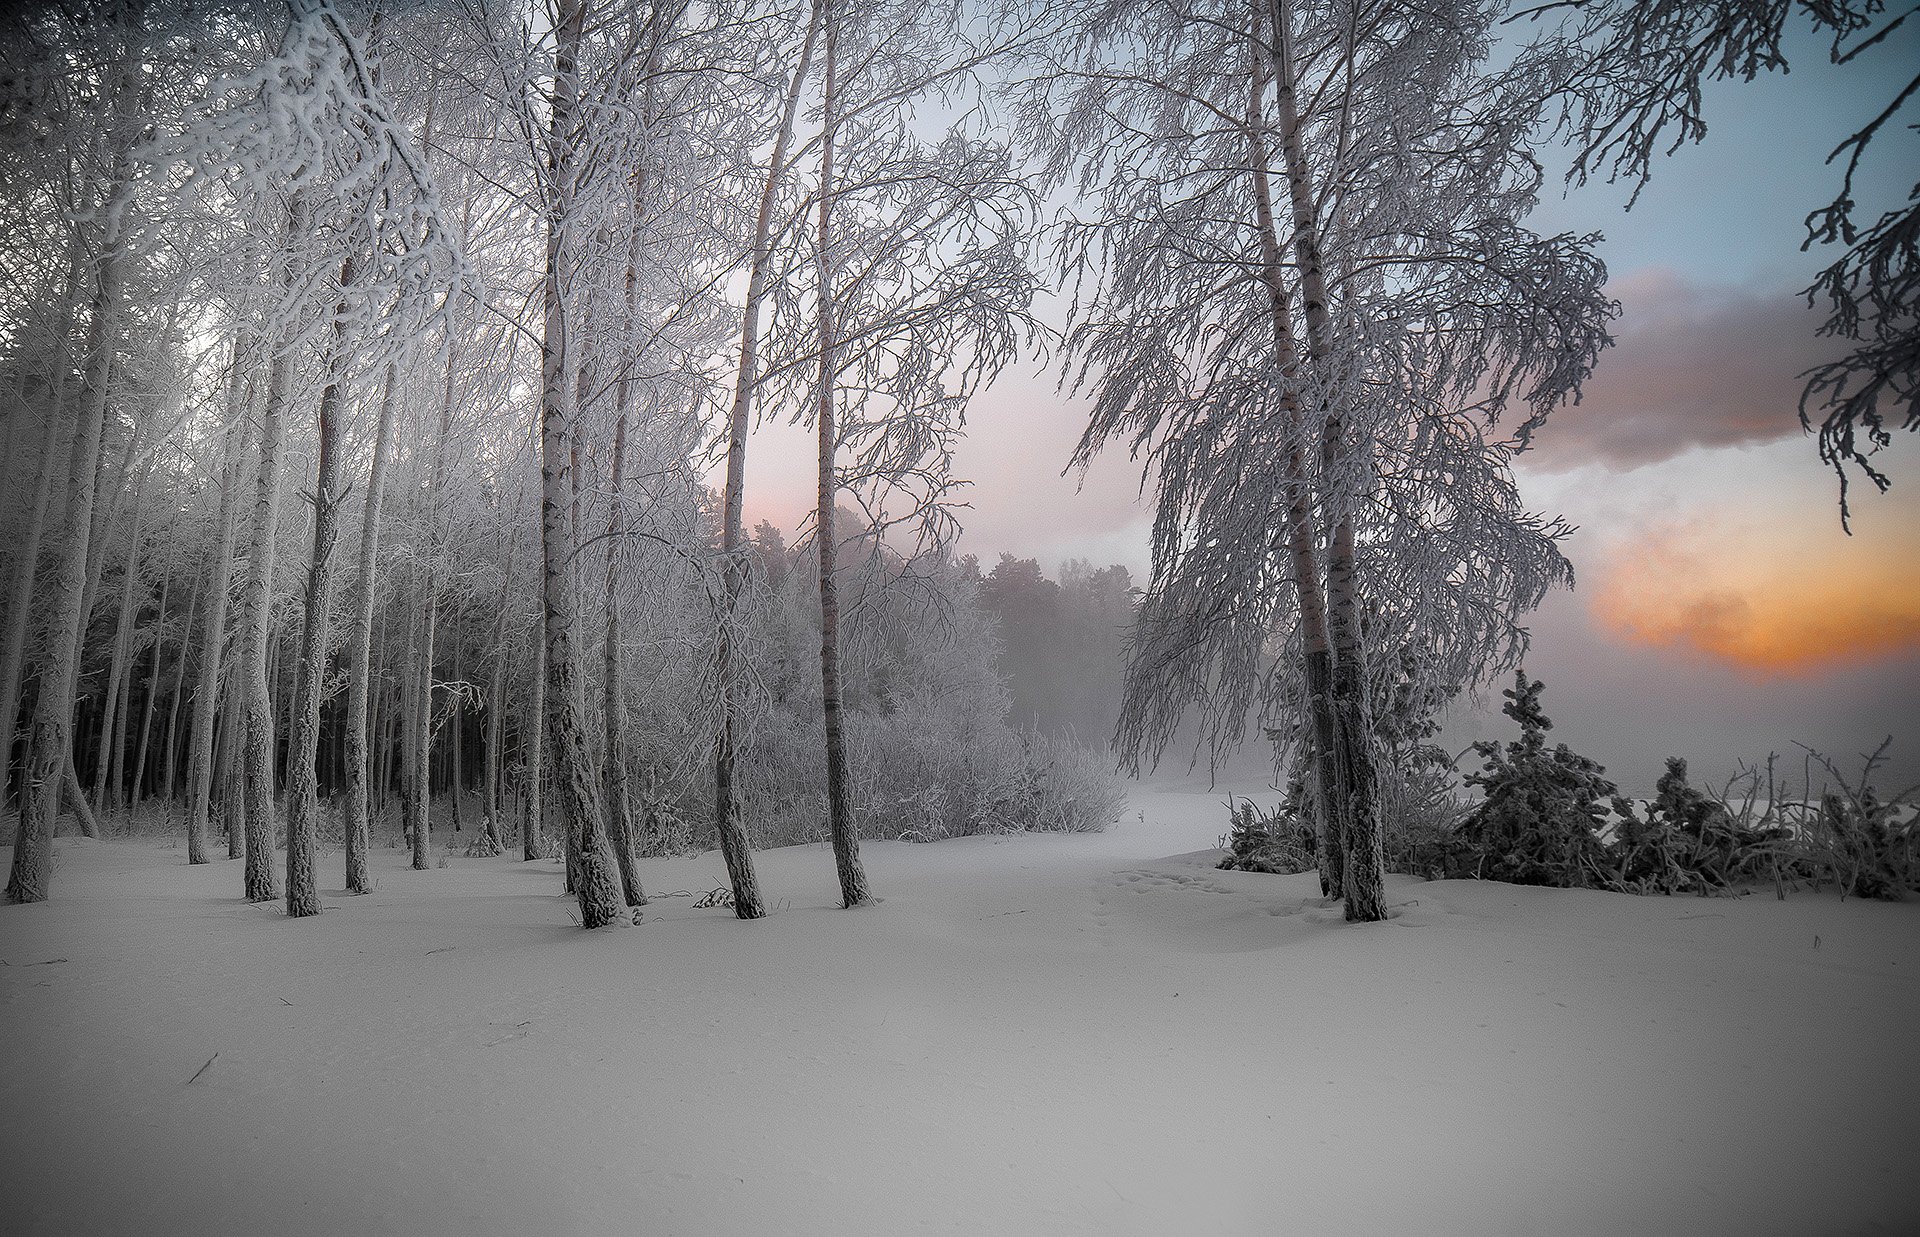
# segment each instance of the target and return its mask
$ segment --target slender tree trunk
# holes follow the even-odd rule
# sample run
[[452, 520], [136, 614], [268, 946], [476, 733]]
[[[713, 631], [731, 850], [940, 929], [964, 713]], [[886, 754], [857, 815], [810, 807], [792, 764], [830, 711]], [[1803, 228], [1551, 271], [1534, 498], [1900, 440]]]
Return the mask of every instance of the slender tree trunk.
[[[237, 339], [234, 348], [234, 373], [229, 386], [229, 419], [219, 515], [219, 540], [210, 564], [207, 588], [208, 604], [199, 639], [201, 654], [191, 727], [191, 747], [188, 765], [188, 860], [191, 865], [208, 863], [206, 849], [215, 753], [215, 717], [222, 698], [227, 619], [239, 507], [238, 499], [244, 477], [243, 459], [247, 441], [247, 416], [240, 376], [241, 359], [248, 352]], [[225, 729], [231, 735], [235, 715], [229, 710]], [[230, 761], [222, 759], [223, 779], [231, 767]], [[239, 857], [229, 837], [229, 858]]]
[[126, 792], [132, 806], [137, 807], [143, 796], [143, 787], [150, 742], [161, 684], [161, 670], [162, 636], [170, 593], [171, 571], [163, 575], [157, 612], [154, 623], [152, 653], [149, 663], [146, 691], [131, 783]]
[[376, 429], [373, 458], [366, 490], [348, 648], [346, 743], [346, 818], [344, 832], [346, 892], [364, 895], [372, 890], [367, 860], [370, 843], [370, 792], [369, 712], [373, 618], [381, 513], [388, 453], [391, 445], [398, 366], [387, 365]]
[[70, 755], [65, 768], [65, 775], [68, 803], [80, 826], [83, 836], [96, 839], [101, 835], [97, 820], [91, 809]]
[[297, 634], [288, 629], [274, 644], [274, 659], [271, 664], [270, 682], [273, 686], [273, 699], [280, 716], [275, 732], [276, 794], [284, 806], [284, 800], [290, 780], [291, 756], [291, 739], [295, 721], [296, 683], [299, 655]]
[[121, 813], [123, 803], [123, 786], [127, 772], [126, 767], [129, 729], [133, 711], [133, 687], [135, 659], [130, 632], [128, 653], [116, 692], [113, 741], [108, 750], [108, 776], [106, 786], [99, 801], [102, 815], [110, 818]]
[[580, 705], [576, 644], [579, 632], [572, 579], [574, 540], [570, 510], [574, 388], [569, 381], [569, 347], [562, 290], [563, 232], [571, 220], [579, 138], [576, 133], [578, 96], [577, 60], [586, 23], [585, 6], [578, 0], [558, 0], [556, 31], [558, 44], [550, 105], [550, 170], [543, 300], [541, 446], [543, 581], [547, 653], [546, 730], [553, 749], [560, 806], [579, 855], [577, 891], [582, 926], [590, 930], [626, 921], [626, 909], [605, 833], [597, 778], [593, 775]]
[[836, 334], [834, 315], [831, 210], [835, 191], [834, 148], [838, 120], [837, 33], [839, 15], [831, 0], [821, 0], [825, 30], [825, 65], [816, 256], [821, 290], [817, 307], [819, 360], [817, 380], [818, 486], [816, 521], [816, 551], [819, 567], [822, 699], [829, 828], [844, 907], [858, 907], [873, 902], [859, 854], [859, 841], [849, 802], [839, 663], [836, 505]]
[[419, 780], [417, 764], [421, 747], [415, 736], [421, 713], [416, 703], [420, 681], [418, 667], [425, 614], [424, 606], [416, 606], [409, 609], [406, 649], [398, 686], [397, 718], [400, 813], [402, 838], [411, 848], [414, 835], [421, 831], [419, 817], [422, 811], [423, 796], [416, 795], [415, 788]]
[[[124, 311], [125, 254], [120, 237], [132, 194], [128, 147], [123, 143], [116, 148], [104, 225], [100, 234], [80, 417], [69, 458], [70, 489], [66, 517], [66, 538], [51, 578], [47, 598], [49, 636], [33, 723], [33, 754], [5, 897], [11, 903], [44, 901], [49, 892], [53, 836], [64, 782], [77, 780], [72, 775], [74, 686], [81, 644], [86, 570], [90, 551], [100, 448], [112, 380], [119, 323]], [[129, 47], [114, 102], [116, 112], [137, 96], [141, 14], [137, 8], [131, 14]]]
[[505, 637], [507, 616], [510, 602], [514, 554], [518, 540], [508, 536], [500, 598], [494, 629], [492, 649], [493, 665], [488, 702], [484, 775], [484, 792], [488, 817], [487, 829], [489, 844], [498, 852], [505, 852], [506, 838], [501, 823], [503, 808], [501, 791], [505, 721], [507, 710], [506, 693], [508, 653]]
[[[105, 433], [109, 422], [103, 425], [103, 448], [97, 463], [94, 510], [89, 540], [90, 548], [86, 579], [82, 594], [80, 617], [83, 646], [96, 607], [105, 564], [108, 539], [106, 531], [118, 509], [120, 495], [125, 486], [136, 455], [138, 433], [128, 433], [118, 469], [111, 467], [105, 449]], [[88, 699], [81, 691], [80, 673], [83, 664], [75, 663], [75, 691], [77, 700]]]
[[[1323, 519], [1332, 526], [1328, 569], [1329, 627], [1333, 645], [1331, 693], [1338, 722], [1336, 766], [1344, 809], [1346, 919], [1350, 921], [1376, 921], [1385, 918], [1383, 845], [1376, 808], [1358, 586], [1355, 570], [1354, 494], [1342, 491], [1361, 470], [1343, 468], [1346, 455], [1367, 449], [1350, 441], [1337, 395], [1326, 416], [1322, 438]], [[1315, 206], [1316, 194], [1302, 139], [1294, 81], [1294, 49], [1291, 14], [1286, 0], [1272, 0], [1276, 97], [1282, 153], [1286, 164], [1293, 217], [1294, 256], [1300, 275], [1310, 357], [1319, 371], [1324, 390], [1335, 391], [1333, 331]]]
[[760, 316], [770, 267], [773, 207], [784, 176], [798, 108], [820, 25], [820, 11], [815, 5], [768, 164], [768, 173], [758, 209], [743, 315], [740, 359], [730, 414], [722, 548], [725, 571], [723, 606], [717, 644], [717, 667], [721, 713], [716, 746], [715, 826], [732, 882], [736, 914], [743, 919], [765, 916], [736, 787], [737, 729], [742, 703], [733, 626], [746, 575], [743, 517], [745, 452], [758, 380]]
[[[286, 882], [286, 906], [288, 917], [307, 917], [321, 912], [316, 876], [318, 794], [317, 767], [322, 694], [325, 686], [334, 552], [338, 536], [338, 511], [342, 499], [338, 492], [339, 413], [351, 350], [347, 317], [352, 304], [344, 299], [337, 309], [330, 349], [327, 384], [321, 392], [316, 415], [317, 445], [312, 552], [308, 576], [287, 775], [288, 791]], [[353, 287], [357, 274], [355, 257], [350, 253], [341, 265], [340, 285], [343, 290]]]
[[[372, 749], [369, 759], [373, 766], [369, 794], [369, 824], [379, 819], [388, 809], [392, 794], [393, 759], [392, 722], [395, 705], [391, 688], [386, 681], [383, 668], [390, 663], [390, 630], [391, 606], [380, 611], [378, 637], [373, 647], [369, 670]], [[380, 682], [380, 690], [374, 693], [370, 687], [374, 681]]]
[[[457, 834], [463, 831], [461, 800], [465, 719], [463, 698], [457, 694], [452, 697], [452, 713], [449, 744], [446, 758], [453, 830]], [[450, 645], [451, 666], [450, 673], [453, 681], [460, 681], [461, 667], [459, 663], [460, 635], [458, 628], [459, 611], [454, 614], [455, 628]]]
[[133, 520], [127, 553], [119, 614], [116, 624], [108, 677], [102, 696], [102, 710], [92, 800], [104, 815], [111, 812], [115, 797], [113, 784], [124, 741], [125, 723], [122, 705], [123, 689], [128, 675], [139, 578], [143, 528], [145, 472], [135, 483], [132, 501]]
[[161, 798], [168, 812], [172, 810], [180, 757], [179, 732], [179, 717], [185, 694], [190, 640], [195, 628], [201, 591], [200, 580], [196, 574], [189, 596], [189, 606], [181, 631], [174, 682], [171, 694], [168, 716], [161, 748], [163, 765]]
[[622, 657], [622, 602], [618, 571], [618, 551], [629, 421], [623, 405], [616, 427], [611, 477], [612, 496], [609, 506], [606, 559], [606, 637], [604, 663], [604, 704], [606, 735], [606, 785], [610, 818], [611, 841], [619, 868], [623, 894], [628, 905], [636, 907], [647, 904], [638, 873], [631, 796]]
[[544, 602], [540, 616], [536, 623], [535, 661], [530, 705], [526, 716], [532, 723], [523, 730], [522, 742], [525, 749], [526, 806], [522, 821], [523, 862], [541, 858], [539, 838], [544, 833], [544, 805], [542, 792], [545, 738], [546, 648]]
[[1349, 778], [1350, 809], [1347, 837], [1347, 920], [1375, 922], [1386, 917], [1384, 842], [1378, 811], [1376, 780], [1372, 754], [1372, 727], [1366, 690], [1360, 597], [1356, 570], [1354, 524], [1350, 516], [1338, 522], [1329, 559], [1329, 596], [1335, 654], [1332, 688], [1340, 720], [1341, 762]]
[[[0, 806], [4, 806], [12, 776], [12, 752], [18, 730], [24, 665], [33, 590], [51, 502], [52, 479], [59, 466], [60, 459], [71, 452], [71, 436], [63, 431], [68, 421], [61, 413], [63, 381], [56, 381], [52, 420], [47, 425], [36, 477], [32, 509], [19, 559], [21, 566], [10, 591], [4, 650], [0, 650]], [[20, 794], [24, 805], [24, 785]]]
[[[220, 742], [215, 780], [220, 787], [219, 817], [230, 860], [244, 860], [246, 852], [245, 801], [239, 769], [242, 734], [244, 730], [244, 709], [236, 665], [228, 668], [221, 691], [225, 698], [219, 717]], [[234, 651], [234, 660], [238, 662], [238, 650]]]
[[[246, 812], [246, 852], [245, 893], [249, 901], [268, 901], [277, 896], [273, 859], [276, 828], [275, 777], [275, 721], [268, 674], [274, 546], [279, 519], [284, 410], [291, 392], [295, 345], [291, 326], [275, 341], [269, 365], [268, 387], [260, 418], [259, 474], [250, 537], [250, 547], [242, 623], [244, 673], [242, 703], [245, 719], [242, 771]], [[295, 194], [288, 208], [287, 248], [289, 252], [310, 226], [311, 212], [302, 195]], [[288, 272], [285, 285], [291, 289], [293, 276]]]
[[[1303, 640], [1310, 749], [1320, 827], [1317, 831], [1317, 859], [1323, 897], [1344, 898], [1345, 779], [1339, 775], [1340, 741], [1332, 691], [1333, 655], [1312, 501], [1314, 486], [1305, 445], [1312, 436], [1299, 400], [1300, 356], [1269, 177], [1264, 95], [1269, 83], [1265, 57], [1254, 53], [1247, 127], [1257, 223], [1262, 246], [1262, 282], [1268, 295], [1276, 368], [1283, 384], [1280, 399], [1288, 418], [1282, 472], [1287, 497], [1284, 540], [1295, 586]], [[1259, 43], [1262, 32], [1256, 16], [1254, 39]]]
[[426, 551], [421, 557], [420, 589], [423, 620], [419, 659], [409, 670], [414, 682], [412, 730], [402, 732], [411, 735], [414, 748], [409, 760], [403, 759], [403, 781], [411, 780], [403, 789], [403, 812], [410, 820], [409, 831], [412, 842], [412, 865], [417, 871], [430, 868], [430, 823], [432, 780], [432, 689], [439, 596], [437, 561], [441, 539], [439, 508], [454, 405], [455, 353], [452, 338], [448, 338], [439, 431], [428, 482], [421, 539]]
[[414, 715], [410, 734], [413, 747], [410, 779], [403, 791], [409, 801], [408, 811], [411, 818], [412, 866], [418, 871], [430, 868], [431, 757], [432, 739], [432, 691], [437, 625], [438, 595], [430, 577], [425, 580], [418, 659], [410, 669], [415, 682], [412, 700]]

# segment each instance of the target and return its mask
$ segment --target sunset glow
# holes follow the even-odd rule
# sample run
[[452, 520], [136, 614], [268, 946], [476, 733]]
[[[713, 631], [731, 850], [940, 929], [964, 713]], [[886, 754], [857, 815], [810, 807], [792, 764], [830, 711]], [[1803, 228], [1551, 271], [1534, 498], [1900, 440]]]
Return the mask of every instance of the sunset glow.
[[1908, 560], [1885, 541], [1869, 544], [1815, 531], [1763, 530], [1730, 531], [1709, 521], [1668, 524], [1614, 550], [1602, 561], [1589, 609], [1603, 629], [1633, 645], [1691, 651], [1761, 677], [1795, 675], [1920, 652], [1920, 585]]

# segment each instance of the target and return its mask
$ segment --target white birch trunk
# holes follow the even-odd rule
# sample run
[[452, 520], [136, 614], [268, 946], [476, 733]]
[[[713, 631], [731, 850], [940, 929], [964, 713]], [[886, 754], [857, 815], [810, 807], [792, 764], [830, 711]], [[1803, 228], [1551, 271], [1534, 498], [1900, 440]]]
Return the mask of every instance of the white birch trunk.
[[835, 190], [834, 154], [839, 107], [837, 45], [838, 13], [832, 0], [819, 0], [825, 29], [825, 51], [819, 196], [815, 242], [820, 290], [816, 308], [818, 333], [816, 554], [819, 572], [821, 632], [820, 660], [828, 824], [844, 906], [849, 908], [872, 904], [873, 898], [860, 860], [858, 835], [851, 814], [842, 710], [838, 628], [836, 497], [836, 343], [832, 249], [832, 207]]
[[[1343, 809], [1345, 917], [1352, 922], [1384, 919], [1384, 861], [1375, 796], [1355, 561], [1354, 495], [1333, 492], [1350, 465], [1344, 455], [1359, 448], [1346, 441], [1343, 410], [1337, 402], [1327, 410], [1322, 440], [1323, 520], [1330, 524], [1328, 572], [1329, 632], [1333, 646], [1332, 691], [1337, 727], [1335, 804]], [[1335, 349], [1315, 205], [1315, 189], [1302, 138], [1294, 78], [1294, 48], [1290, 10], [1286, 0], [1273, 0], [1274, 57], [1280, 142], [1288, 176], [1296, 264], [1299, 271], [1310, 358], [1319, 369], [1325, 389], [1334, 389], [1331, 371]]]
[[745, 454], [758, 378], [759, 325], [771, 256], [773, 207], [786, 170], [785, 165], [806, 76], [813, 55], [821, 14], [814, 6], [768, 166], [767, 178], [758, 208], [743, 315], [740, 356], [730, 414], [722, 544], [725, 584], [717, 646], [716, 670], [720, 691], [720, 715], [715, 760], [715, 828], [732, 882], [737, 916], [756, 919], [765, 915], [737, 790], [737, 728], [741, 702], [740, 674], [736, 664], [733, 627], [746, 572], [743, 519]]
[[572, 211], [578, 94], [577, 60], [587, 18], [581, 0], [558, 0], [556, 33], [558, 41], [550, 106], [551, 155], [543, 296], [541, 447], [543, 579], [547, 656], [546, 731], [553, 750], [559, 804], [578, 854], [577, 893], [582, 925], [590, 930], [626, 921], [626, 908], [604, 831], [598, 781], [592, 772], [580, 705], [576, 645], [579, 632], [571, 573], [574, 553], [571, 483], [574, 387], [569, 379], [566, 310], [562, 295], [563, 234]]

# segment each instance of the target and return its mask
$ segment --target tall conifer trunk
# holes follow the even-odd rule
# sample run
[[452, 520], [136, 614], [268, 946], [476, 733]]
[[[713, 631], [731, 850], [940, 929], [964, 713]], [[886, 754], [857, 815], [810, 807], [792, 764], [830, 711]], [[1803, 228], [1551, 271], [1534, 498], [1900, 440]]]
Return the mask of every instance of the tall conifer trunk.
[[[30, 611], [51, 501], [53, 478], [71, 453], [72, 443], [64, 410], [66, 383], [64, 373], [55, 374], [51, 402], [51, 417], [46, 426], [34, 486], [33, 504], [19, 558], [19, 570], [10, 591], [4, 649], [0, 651], [0, 808], [4, 807], [12, 775], [12, 752], [19, 724], [19, 711]], [[24, 811], [25, 787], [22, 777], [20, 795]], [[69, 285], [69, 300], [77, 290]], [[66, 315], [70, 332], [71, 313]]]
[[[272, 641], [271, 612], [273, 563], [281, 500], [285, 408], [291, 397], [297, 334], [291, 319], [299, 314], [295, 306], [284, 306], [290, 318], [272, 345], [266, 395], [260, 413], [259, 472], [249, 539], [249, 559], [242, 620], [242, 703], [244, 723], [241, 771], [246, 813], [245, 894], [249, 901], [268, 901], [277, 896], [273, 857], [277, 820], [275, 797], [276, 740], [268, 661]], [[296, 192], [289, 201], [281, 286], [290, 292], [296, 285], [294, 255], [311, 228], [311, 209], [303, 194]]]
[[507, 546], [498, 607], [493, 632], [492, 654], [493, 664], [486, 721], [486, 749], [483, 779], [488, 844], [496, 854], [505, 852], [507, 841], [502, 824], [502, 770], [504, 759], [505, 720], [508, 710], [506, 698], [508, 651], [506, 640], [507, 620], [512, 592], [514, 556], [518, 541], [509, 527], [504, 540]]
[[545, 703], [547, 674], [546, 665], [547, 652], [545, 607], [543, 600], [535, 631], [534, 663], [530, 704], [526, 715], [532, 722], [523, 731], [526, 803], [521, 825], [521, 843], [524, 861], [533, 861], [541, 858], [545, 806], [543, 788], [546, 741]]
[[[92, 531], [101, 441], [113, 375], [118, 330], [123, 314], [127, 255], [122, 242], [124, 218], [132, 197], [130, 140], [116, 141], [106, 208], [98, 244], [80, 417], [69, 457], [70, 487], [66, 518], [66, 537], [47, 592], [48, 643], [33, 724], [33, 753], [5, 897], [15, 903], [44, 901], [49, 892], [53, 834], [64, 783], [72, 779], [74, 687], [85, 615], [83, 602]], [[143, 10], [136, 3], [126, 12], [124, 58], [111, 106], [116, 114], [129, 107], [140, 91]]]
[[106, 684], [102, 693], [102, 711], [91, 801], [103, 815], [111, 815], [117, 796], [115, 782], [122, 756], [126, 726], [124, 701], [126, 683], [130, 673], [132, 635], [136, 616], [141, 568], [141, 544], [144, 533], [145, 472], [136, 480], [132, 498], [132, 523], [125, 562], [119, 609]]
[[153, 640], [148, 669], [141, 724], [132, 773], [126, 788], [129, 805], [137, 806], [143, 796], [143, 787], [150, 743], [161, 685], [163, 632], [171, 586], [171, 571], [163, 574], [153, 629]]
[[[190, 732], [187, 827], [189, 864], [208, 863], [206, 847], [215, 759], [215, 720], [222, 694], [227, 618], [238, 514], [238, 497], [244, 475], [242, 463], [247, 437], [241, 363], [248, 349], [236, 338], [228, 393], [229, 405], [219, 518], [219, 540], [209, 566], [207, 589], [208, 602], [199, 639], [201, 654]], [[230, 733], [234, 722], [231, 710], [224, 724]]]
[[200, 576], [195, 575], [189, 597], [189, 605], [181, 630], [167, 720], [161, 745], [161, 801], [170, 812], [174, 801], [180, 757], [179, 732], [180, 712], [185, 698], [191, 639], [198, 615], [201, 590]]
[[618, 572], [618, 550], [627, 443], [626, 392], [623, 385], [620, 414], [616, 428], [611, 477], [612, 493], [608, 518], [606, 562], [606, 635], [604, 665], [604, 706], [606, 733], [606, 778], [610, 839], [619, 867], [623, 894], [629, 906], [646, 906], [634, 852], [635, 832], [632, 810], [622, 656], [622, 597]]
[[[215, 779], [220, 787], [220, 821], [230, 860], [244, 860], [246, 853], [246, 807], [239, 769], [245, 720], [242, 689], [238, 681], [238, 664], [228, 668], [227, 681], [222, 689], [225, 700], [220, 716], [221, 732], [218, 767]], [[237, 650], [233, 658], [237, 664], [239, 658]]]
[[[318, 792], [317, 763], [322, 695], [325, 686], [334, 554], [341, 497], [337, 491], [340, 408], [350, 356], [348, 317], [352, 303], [343, 299], [336, 311], [328, 363], [328, 376], [316, 410], [317, 454], [314, 498], [313, 545], [309, 567], [295, 694], [293, 729], [288, 757], [286, 903], [288, 917], [307, 917], [321, 912], [316, 880]], [[343, 291], [352, 288], [358, 275], [355, 257], [350, 253], [342, 263], [339, 283]]]
[[423, 583], [421, 634], [417, 661], [412, 670], [415, 682], [412, 699], [413, 723], [409, 733], [412, 746], [410, 783], [403, 792], [409, 801], [408, 811], [411, 818], [412, 865], [417, 871], [430, 868], [431, 756], [433, 729], [432, 694], [438, 623], [438, 593], [430, 568]]
[[396, 395], [397, 365], [390, 363], [386, 369], [377, 421], [372, 462], [366, 489], [353, 598], [353, 612], [347, 650], [348, 661], [346, 739], [345, 887], [349, 894], [368, 894], [372, 889], [368, 866], [371, 819], [369, 717], [373, 616], [381, 514]]
[[[17, 560], [18, 567], [9, 592], [4, 645], [0, 645], [0, 809], [4, 808], [12, 775], [12, 752], [20, 720], [19, 710], [32, 598], [49, 514], [54, 477], [69, 458], [72, 432], [65, 408], [70, 387], [68, 357], [76, 306], [85, 276], [83, 230], [75, 226], [69, 246], [66, 284], [56, 349], [50, 374], [49, 411], [40, 448], [29, 519]], [[20, 795], [24, 812], [25, 790], [23, 778]]]

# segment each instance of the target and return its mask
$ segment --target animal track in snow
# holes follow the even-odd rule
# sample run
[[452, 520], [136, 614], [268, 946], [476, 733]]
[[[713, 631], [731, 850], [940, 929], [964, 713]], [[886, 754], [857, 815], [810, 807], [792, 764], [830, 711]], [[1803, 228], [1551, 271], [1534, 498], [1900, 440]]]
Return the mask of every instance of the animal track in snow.
[[1208, 893], [1231, 894], [1236, 892], [1200, 874], [1187, 874], [1146, 870], [1130, 870], [1115, 873], [1114, 887], [1132, 889], [1137, 891], [1152, 888], [1188, 888]]

